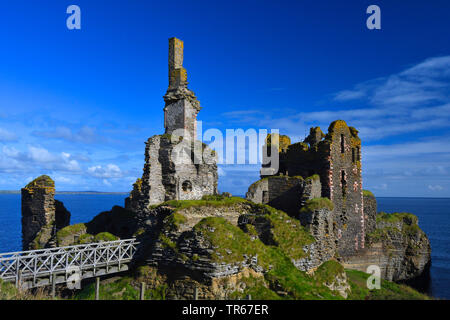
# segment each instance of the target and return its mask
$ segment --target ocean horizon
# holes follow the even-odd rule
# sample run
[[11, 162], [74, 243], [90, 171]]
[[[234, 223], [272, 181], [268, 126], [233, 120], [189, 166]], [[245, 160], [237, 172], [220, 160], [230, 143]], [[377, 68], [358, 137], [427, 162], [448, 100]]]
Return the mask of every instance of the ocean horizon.
[[[430, 240], [432, 261], [430, 273], [431, 279], [429, 294], [436, 298], [445, 299], [450, 299], [450, 198], [401, 197], [377, 197], [378, 211], [390, 212], [411, 212], [419, 217], [419, 225], [426, 233]], [[115, 205], [123, 206], [128, 193], [95, 193], [91, 192], [65, 193], [59, 193], [55, 194], [55, 199], [62, 201], [71, 214], [71, 224], [87, 222], [101, 212], [108, 211]], [[0, 193], [0, 253], [21, 251], [21, 195], [16, 193]]]

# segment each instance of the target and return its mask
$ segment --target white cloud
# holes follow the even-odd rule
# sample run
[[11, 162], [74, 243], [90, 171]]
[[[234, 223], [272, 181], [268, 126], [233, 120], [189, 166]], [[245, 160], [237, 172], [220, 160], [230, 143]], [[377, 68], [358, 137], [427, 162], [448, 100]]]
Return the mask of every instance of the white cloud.
[[26, 151], [22, 152], [13, 147], [3, 146], [2, 151], [0, 154], [0, 171], [5, 171], [9, 172], [13, 171], [50, 170], [55, 170], [76, 172], [81, 170], [78, 162], [72, 158], [70, 154], [65, 152], [57, 153], [52, 153], [44, 148], [36, 146], [29, 146]]
[[45, 131], [33, 131], [32, 134], [36, 136], [45, 138], [54, 139], [59, 139], [68, 141], [72, 142], [91, 143], [98, 142], [102, 140], [96, 133], [94, 128], [84, 126], [77, 132], [73, 132], [69, 127], [59, 126], [54, 129]]
[[2, 128], [0, 128], [0, 141], [7, 142], [17, 141], [17, 135], [14, 133]]
[[96, 166], [89, 167], [88, 169], [88, 173], [93, 176], [99, 178], [106, 179], [115, 178], [119, 178], [123, 175], [121, 170], [117, 165], [113, 164], [109, 164], [104, 167], [100, 165]]

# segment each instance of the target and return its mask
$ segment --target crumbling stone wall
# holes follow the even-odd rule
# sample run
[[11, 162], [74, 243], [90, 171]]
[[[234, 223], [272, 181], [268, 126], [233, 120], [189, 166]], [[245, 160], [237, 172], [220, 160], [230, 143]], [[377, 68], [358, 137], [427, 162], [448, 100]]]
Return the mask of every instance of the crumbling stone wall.
[[203, 158], [198, 165], [194, 162], [193, 151], [194, 147], [182, 146], [188, 141], [172, 142], [172, 136], [166, 134], [154, 136], [149, 139], [146, 144], [144, 172], [142, 178], [136, 182], [134, 188], [125, 204], [126, 208], [135, 212], [148, 210], [149, 206], [161, 203], [170, 200], [193, 200], [200, 199], [205, 195], [210, 195], [217, 194], [217, 183], [218, 179], [216, 159], [214, 152], [205, 145], [201, 145], [201, 149], [200, 153], [203, 153]]
[[298, 260], [294, 263], [299, 269], [306, 270], [310, 270], [316, 267], [334, 257], [336, 252], [336, 240], [337, 236], [335, 228], [333, 212], [326, 208], [319, 208], [314, 210], [301, 212], [299, 215], [299, 219], [303, 225], [313, 236], [316, 240], [316, 242], [310, 245], [306, 250], [309, 254], [308, 258]]
[[55, 245], [54, 238], [57, 231], [70, 223], [70, 214], [61, 202], [54, 199], [55, 191], [55, 186], [54, 181], [48, 176], [44, 175], [37, 178], [28, 184], [21, 190], [22, 202], [22, 242], [23, 250], [30, 250], [48, 247]]
[[341, 256], [353, 255], [359, 249], [364, 248], [365, 232], [361, 169], [360, 152], [361, 141], [357, 136], [357, 131], [347, 126], [344, 121], [339, 120], [334, 122], [330, 125], [326, 139], [329, 141], [330, 149], [330, 154], [329, 163], [330, 169], [328, 173], [327, 186], [329, 186], [329, 194], [324, 193], [334, 203], [334, 214], [336, 224], [342, 235], [338, 243], [338, 251]]
[[267, 204], [285, 212], [292, 216], [296, 216], [301, 208], [307, 200], [321, 196], [321, 185], [318, 176], [305, 179], [301, 177], [279, 176], [268, 176], [254, 183], [250, 186], [246, 195], [247, 200], [257, 203]]
[[186, 130], [185, 136], [195, 141], [197, 134], [196, 119], [197, 115], [200, 110], [200, 104], [192, 91], [187, 88], [187, 71], [183, 67], [183, 58], [184, 42], [176, 38], [169, 38], [169, 86], [164, 98], [165, 102], [164, 113], [164, 125], [166, 134], [172, 134], [175, 130], [182, 129]]
[[[319, 127], [311, 128], [309, 136], [302, 142], [290, 144], [290, 139], [285, 136], [280, 136], [276, 139], [269, 135], [266, 139], [264, 156], [278, 150], [279, 154], [279, 171], [269, 175], [264, 175], [260, 177], [268, 179], [274, 176], [282, 177], [286, 176], [293, 177], [299, 176], [304, 177], [317, 176], [320, 181], [320, 195], [316, 188], [313, 192], [306, 189], [310, 187], [317, 187], [317, 184], [304, 185], [300, 192], [293, 192], [280, 202], [272, 201], [271, 203], [262, 201], [262, 193], [267, 192], [271, 180], [266, 183], [262, 183], [250, 187], [247, 198], [253, 201], [267, 203], [281, 210], [290, 211], [288, 210], [298, 211], [310, 197], [307, 197], [314, 192], [313, 198], [326, 197], [334, 203], [333, 220], [337, 233], [338, 252], [341, 256], [352, 255], [365, 246], [366, 222], [362, 189], [361, 160], [361, 142], [358, 136], [358, 131], [340, 119], [331, 123], [328, 129], [328, 134], [324, 134]], [[287, 203], [294, 203], [294, 205], [283, 205]], [[262, 166], [267, 167], [268, 163]]]
[[363, 196], [364, 212], [365, 224], [365, 228], [366, 234], [373, 232], [376, 228], [377, 203], [375, 196], [369, 192], [365, 191]]
[[164, 117], [165, 135], [156, 135], [148, 139], [145, 150], [145, 161], [142, 178], [138, 179], [134, 185], [130, 197], [126, 199], [125, 204], [126, 208], [135, 212], [148, 211], [150, 206], [170, 200], [193, 200], [200, 199], [205, 195], [217, 194], [217, 159], [215, 153], [200, 141], [196, 140], [196, 118], [200, 108], [200, 104], [193, 92], [187, 88], [187, 77], [186, 70], [182, 67], [183, 61], [183, 51], [184, 45], [182, 41], [173, 37], [169, 41], [169, 87], [164, 97], [165, 104], [164, 111]]

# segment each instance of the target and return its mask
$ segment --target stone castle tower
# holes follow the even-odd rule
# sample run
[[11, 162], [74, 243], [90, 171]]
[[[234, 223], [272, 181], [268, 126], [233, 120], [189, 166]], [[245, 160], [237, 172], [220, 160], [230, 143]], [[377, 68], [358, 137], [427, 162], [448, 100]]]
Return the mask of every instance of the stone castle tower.
[[183, 65], [183, 58], [184, 42], [176, 38], [169, 38], [169, 86], [164, 98], [165, 103], [164, 112], [164, 126], [166, 134], [171, 134], [176, 130], [183, 129], [187, 131], [183, 135], [195, 141], [197, 134], [196, 120], [197, 115], [200, 110], [200, 104], [193, 92], [187, 88], [187, 72]]
[[[317, 232], [318, 237], [337, 239], [334, 250], [341, 256], [348, 256], [365, 247], [365, 222], [362, 186], [361, 155], [361, 141], [355, 128], [348, 126], [343, 120], [337, 120], [330, 124], [326, 136], [319, 127], [310, 129], [310, 134], [304, 141], [292, 144], [288, 136], [278, 136], [274, 140], [277, 146], [273, 146], [271, 135], [266, 138], [266, 145], [268, 157], [262, 163], [267, 163], [270, 153], [278, 151], [279, 159], [279, 170], [269, 170], [270, 163], [263, 165], [261, 172], [261, 180], [251, 185], [246, 197], [252, 201], [271, 205], [299, 218], [303, 224], [314, 228], [320, 225], [322, 230]], [[315, 212], [305, 213], [305, 208], [301, 214], [302, 208], [307, 207], [308, 201], [315, 201], [315, 205], [328, 202], [322, 198], [327, 198], [331, 204], [328, 208], [321, 208]]]
[[187, 73], [183, 66], [183, 53], [184, 45], [182, 41], [176, 38], [169, 38], [169, 86], [164, 98], [165, 103], [164, 112], [164, 120], [165, 134], [153, 136], [146, 141], [144, 170], [142, 178], [137, 180], [129, 197], [125, 202], [125, 208], [137, 212], [148, 210], [149, 206], [161, 203], [170, 200], [189, 200], [200, 199], [205, 195], [212, 195], [217, 193], [217, 183], [218, 179], [216, 154], [208, 146], [197, 140], [197, 115], [200, 110], [200, 104], [195, 95], [187, 86]]

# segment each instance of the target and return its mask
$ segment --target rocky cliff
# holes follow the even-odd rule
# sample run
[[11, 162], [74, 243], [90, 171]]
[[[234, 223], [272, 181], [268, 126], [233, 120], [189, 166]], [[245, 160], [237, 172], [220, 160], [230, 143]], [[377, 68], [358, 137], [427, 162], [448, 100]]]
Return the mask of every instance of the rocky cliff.
[[381, 276], [385, 279], [393, 281], [406, 281], [409, 283], [422, 282], [428, 275], [429, 269], [431, 262], [431, 249], [429, 240], [425, 233], [418, 227], [418, 219], [415, 215], [408, 213], [395, 213], [389, 214], [381, 212], [375, 215], [372, 210], [376, 209], [376, 199], [371, 195], [366, 195], [364, 200], [367, 204], [364, 209], [370, 211], [365, 215], [368, 217], [374, 216], [372, 230], [366, 236], [366, 248], [360, 250], [358, 254], [351, 257], [347, 257], [343, 262], [345, 267], [362, 271], [366, 271], [368, 266], [373, 265], [379, 266], [381, 270]]

